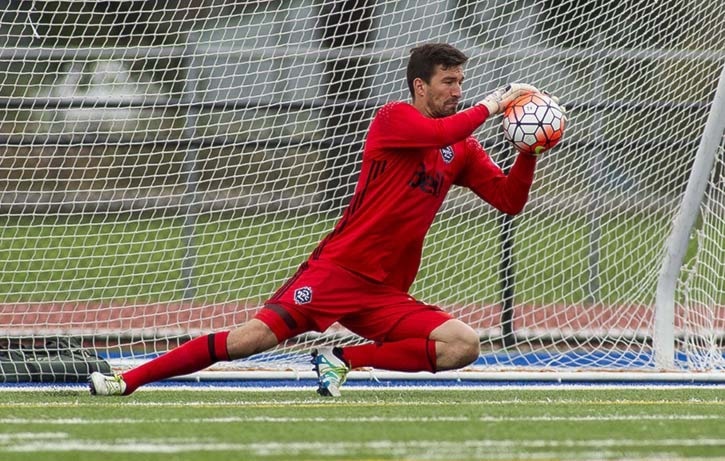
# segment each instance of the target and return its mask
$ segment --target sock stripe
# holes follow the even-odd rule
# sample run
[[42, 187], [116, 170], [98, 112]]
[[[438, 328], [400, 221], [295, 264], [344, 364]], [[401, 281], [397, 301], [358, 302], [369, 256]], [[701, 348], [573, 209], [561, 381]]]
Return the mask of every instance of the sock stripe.
[[437, 370], [437, 363], [435, 349], [436, 349], [436, 345], [435, 341], [431, 341], [430, 339], [426, 339], [426, 354], [430, 367], [431, 372], [435, 373]]
[[265, 305], [264, 308], [268, 309], [278, 315], [284, 322], [289, 329], [294, 331], [298, 326], [297, 322], [294, 318], [291, 313], [286, 310], [281, 304], [270, 303]]
[[215, 335], [214, 333], [207, 335], [208, 341], [208, 347], [210, 359], [215, 362], [218, 361], [217, 355], [216, 354]]

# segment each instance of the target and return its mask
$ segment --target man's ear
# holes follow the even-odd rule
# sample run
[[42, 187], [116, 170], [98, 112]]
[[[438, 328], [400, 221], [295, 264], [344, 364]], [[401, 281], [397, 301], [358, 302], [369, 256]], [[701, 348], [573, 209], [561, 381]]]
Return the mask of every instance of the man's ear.
[[425, 81], [421, 78], [417, 78], [413, 80], [413, 85], [415, 98], [420, 98], [424, 97], [425, 93], [425, 86], [427, 85]]

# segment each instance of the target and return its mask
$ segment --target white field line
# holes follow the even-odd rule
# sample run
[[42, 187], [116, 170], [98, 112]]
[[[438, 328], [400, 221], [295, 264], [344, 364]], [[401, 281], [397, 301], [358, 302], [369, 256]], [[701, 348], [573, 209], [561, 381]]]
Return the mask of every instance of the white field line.
[[134, 407], [183, 408], [187, 407], [208, 408], [233, 407], [246, 408], [274, 408], [294, 406], [306, 408], [345, 407], [356, 407], [365, 408], [388, 407], [435, 406], [446, 405], [469, 406], [560, 405], [569, 405], [612, 406], [616, 405], [639, 406], [680, 405], [715, 406], [725, 406], [725, 400], [694, 399], [680, 400], [663, 399], [659, 400], [633, 400], [621, 399], [599, 400], [561, 399], [548, 398], [535, 400], [519, 399], [450, 401], [429, 399], [392, 402], [378, 401], [351, 401], [344, 398], [339, 399], [316, 397], [301, 399], [282, 399], [249, 401], [242, 399], [230, 401], [216, 402], [193, 401], [187, 402], [141, 402], [122, 397], [89, 397], [88, 400], [67, 402], [8, 402], [0, 403], [0, 408], [80, 408], [85, 407], [98, 408], [106, 405], [116, 407]]
[[225, 417], [203, 418], [121, 418], [99, 419], [61, 418], [34, 418], [30, 419], [16, 418], [6, 418], [0, 419], [0, 424], [14, 425], [40, 424], [59, 425], [135, 424], [169, 424], [188, 423], [192, 424], [235, 423], [350, 423], [371, 423], [394, 422], [416, 423], [429, 422], [467, 422], [473, 419], [466, 417], [329, 417], [281, 417], [253, 416], [251, 417]]
[[68, 438], [61, 440], [55, 434], [44, 441], [36, 433], [36, 439], [31, 441], [26, 436], [15, 439], [6, 439], [0, 442], [0, 451], [13, 452], [54, 452], [77, 451], [142, 453], [166, 453], [236, 451], [250, 452], [257, 455], [295, 455], [300, 454], [329, 455], [340, 455], [363, 451], [368, 453], [433, 458], [454, 454], [458, 455], [485, 454], [491, 451], [504, 451], [510, 455], [533, 450], [548, 449], [588, 450], [609, 449], [616, 453], [622, 449], [660, 448], [707, 447], [725, 447], [725, 439], [648, 439], [644, 440], [624, 439], [557, 440], [512, 440], [508, 439], [492, 440], [434, 441], [427, 440], [409, 441], [397, 441], [383, 440], [368, 442], [274, 442], [232, 443], [204, 440], [134, 439], [119, 440], [115, 443], [80, 440]]
[[599, 422], [622, 421], [689, 421], [718, 420], [725, 419], [725, 415], [682, 415], [657, 414], [653, 415], [627, 415], [565, 416], [498, 417], [494, 416], [467, 417], [463, 416], [459, 417], [272, 417], [268, 416], [197, 418], [110, 418], [106, 419], [84, 418], [0, 418], [0, 425], [99, 425], [108, 424], [112, 425], [147, 424], [178, 424], [182, 423], [193, 424], [262, 423], [420, 423], [443, 422]]
[[64, 439], [68, 437], [67, 433], [59, 432], [18, 432], [16, 433], [0, 433], [0, 444], [5, 443], [9, 441], [16, 440], [31, 439], [29, 440], [46, 439], [44, 440], [53, 439]]
[[[372, 386], [352, 384], [344, 388], [344, 393], [367, 392], [372, 391], [376, 392], [425, 391], [452, 392], [462, 392], [474, 390], [479, 390], [487, 392], [573, 390], [587, 391], [592, 390], [625, 390], [629, 389], [650, 390], [695, 389], [723, 389], [725, 386], [721, 383], [695, 384], [649, 384], [639, 383], [617, 384], [557, 384], [557, 383], [538, 385], [495, 383], [486, 382], [451, 386], [435, 385], [408, 385]], [[316, 387], [301, 383], [296, 386], [249, 386], [221, 384], [209, 382], [202, 385], [170, 385], [153, 383], [140, 388], [135, 392], [169, 392], [173, 391], [208, 392], [239, 392], [276, 393], [285, 392], [292, 393], [299, 392], [314, 393]], [[0, 392], [46, 392], [77, 391], [81, 393], [88, 393], [88, 388], [86, 384], [71, 384], [27, 385], [15, 384], [7, 386], [0, 383]]]

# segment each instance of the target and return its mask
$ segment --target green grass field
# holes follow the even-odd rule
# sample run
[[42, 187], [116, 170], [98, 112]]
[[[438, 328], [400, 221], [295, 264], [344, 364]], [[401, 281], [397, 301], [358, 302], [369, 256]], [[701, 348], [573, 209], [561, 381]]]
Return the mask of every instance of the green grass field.
[[225, 391], [154, 390], [140, 391], [128, 398], [92, 398], [82, 390], [4, 391], [0, 388], [0, 460], [77, 460], [81, 459], [122, 460], [306, 460], [319, 459], [342, 460], [402, 459], [411, 460], [553, 459], [725, 459], [725, 394], [721, 388], [638, 388], [520, 389], [483, 388], [472, 390], [417, 390], [409, 389], [357, 390], [348, 388], [340, 400], [318, 398], [311, 390]]
[[[52, 217], [32, 218], [0, 217], [0, 301], [5, 302], [47, 302], [112, 300], [147, 303], [179, 301], [184, 295], [183, 266], [187, 249], [183, 236], [183, 218], [116, 217], [106, 223], [102, 218]], [[229, 218], [203, 215], [196, 223], [192, 245], [194, 253], [193, 282], [198, 302], [212, 302], [264, 299], [286, 280], [333, 227], [336, 216]], [[432, 302], [446, 301], [460, 303], [500, 302], [500, 232], [497, 219], [469, 212], [440, 214], [427, 239], [421, 269], [412, 294]], [[589, 221], [581, 217], [563, 216], [555, 217], [539, 216], [519, 223], [516, 234], [516, 266], [517, 298], [523, 303], [583, 303], [589, 295]], [[659, 260], [669, 221], [667, 216], [633, 216], [610, 220], [600, 230], [600, 299], [604, 302], [650, 302], [653, 298]]]

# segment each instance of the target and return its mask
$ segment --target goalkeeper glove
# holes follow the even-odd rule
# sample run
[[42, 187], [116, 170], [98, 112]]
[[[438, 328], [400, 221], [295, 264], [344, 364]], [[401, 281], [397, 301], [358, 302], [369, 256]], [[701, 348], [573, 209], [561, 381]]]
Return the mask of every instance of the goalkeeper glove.
[[565, 117], [567, 114], [567, 110], [566, 106], [562, 105], [558, 97], [553, 95], [547, 91], [542, 89], [541, 93], [545, 95], [554, 101], [557, 105]]
[[532, 85], [513, 83], [497, 89], [478, 103], [487, 107], [490, 115], [496, 115], [502, 111], [512, 102], [519, 97], [529, 93], [538, 92], [540, 91]]

